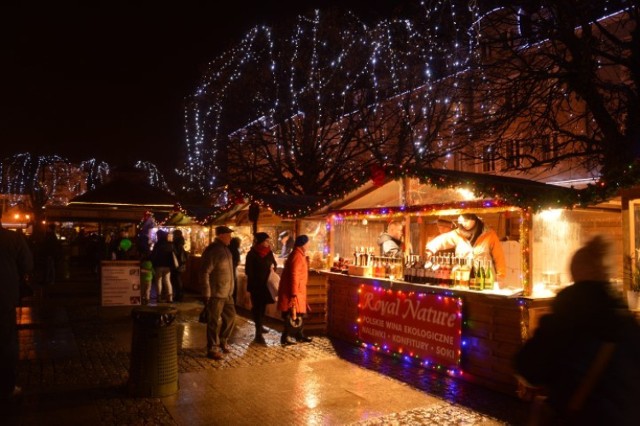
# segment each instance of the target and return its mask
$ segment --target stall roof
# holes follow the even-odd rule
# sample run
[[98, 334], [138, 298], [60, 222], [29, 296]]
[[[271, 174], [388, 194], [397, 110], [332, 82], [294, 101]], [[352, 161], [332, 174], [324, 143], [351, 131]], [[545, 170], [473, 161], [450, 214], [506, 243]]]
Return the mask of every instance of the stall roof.
[[[457, 190], [464, 188], [473, 191], [477, 200], [497, 200], [500, 204], [536, 210], [544, 208], [570, 208], [580, 204], [580, 191], [574, 189], [521, 178], [441, 169], [424, 169], [417, 172], [409, 173], [404, 176], [412, 183], [408, 194], [402, 187], [401, 178], [391, 179], [382, 185], [375, 185], [371, 180], [337, 200], [329, 196], [277, 194], [255, 195], [254, 199], [263, 207], [284, 218], [319, 217], [333, 211], [389, 207], [435, 205], [470, 201]], [[225, 213], [216, 217], [215, 222], [231, 220], [249, 205], [248, 204], [236, 206]], [[408, 195], [407, 200], [403, 200], [404, 195]]]
[[124, 179], [115, 179], [93, 190], [85, 193], [71, 200], [69, 205], [106, 205], [138, 206], [155, 207], [172, 207], [176, 204], [177, 200], [175, 196], [167, 192], [144, 183], [134, 182]]
[[177, 200], [173, 195], [144, 183], [122, 179], [116, 179], [72, 199], [67, 206], [48, 206], [45, 213], [48, 220], [69, 221], [85, 221], [108, 222], [137, 221], [142, 217], [142, 213], [147, 210], [155, 212], [169, 212], [173, 210]]

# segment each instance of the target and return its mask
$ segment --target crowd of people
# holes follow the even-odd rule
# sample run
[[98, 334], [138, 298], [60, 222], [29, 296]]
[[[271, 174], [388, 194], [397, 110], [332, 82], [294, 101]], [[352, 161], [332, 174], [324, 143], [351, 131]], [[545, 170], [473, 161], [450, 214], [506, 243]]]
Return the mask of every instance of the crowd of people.
[[[311, 342], [312, 338], [305, 336], [303, 330], [303, 319], [308, 311], [307, 299], [308, 263], [306, 248], [309, 242], [308, 235], [297, 235], [285, 261], [276, 298], [268, 287], [268, 280], [278, 265], [269, 234], [265, 232], [257, 232], [254, 236], [252, 247], [246, 255], [245, 270], [247, 277], [247, 289], [250, 294], [252, 315], [255, 325], [254, 344], [267, 345], [263, 335], [267, 330], [263, 325], [267, 305], [276, 303], [284, 322], [284, 326], [280, 342], [284, 347], [300, 342]], [[206, 313], [207, 329], [207, 357], [219, 361], [230, 351], [229, 340], [234, 327], [236, 314], [235, 305], [235, 291], [237, 284], [238, 251], [232, 243], [240, 240], [232, 237], [233, 230], [226, 226], [217, 226], [215, 230], [215, 239], [203, 252], [201, 260], [200, 278]], [[287, 250], [287, 240], [280, 233], [279, 238], [284, 250]]]

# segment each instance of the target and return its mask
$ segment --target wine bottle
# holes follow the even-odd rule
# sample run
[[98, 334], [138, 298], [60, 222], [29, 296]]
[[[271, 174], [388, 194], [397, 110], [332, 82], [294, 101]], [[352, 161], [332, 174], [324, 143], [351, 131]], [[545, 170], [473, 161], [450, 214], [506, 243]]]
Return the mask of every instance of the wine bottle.
[[479, 290], [484, 290], [485, 274], [484, 261], [479, 260], [478, 263], [478, 269], [476, 275], [476, 289]]
[[484, 290], [493, 290], [494, 284], [494, 277], [492, 263], [491, 261], [488, 261], [487, 264], [485, 271], [485, 275], [484, 284], [483, 286]]
[[471, 261], [471, 265], [469, 273], [469, 281], [468, 288], [472, 290], [476, 290], [476, 270], [475, 263], [472, 259]]
[[470, 258], [466, 258], [461, 261], [463, 262], [459, 269], [459, 285], [463, 287], [468, 288], [469, 287], [470, 273]]

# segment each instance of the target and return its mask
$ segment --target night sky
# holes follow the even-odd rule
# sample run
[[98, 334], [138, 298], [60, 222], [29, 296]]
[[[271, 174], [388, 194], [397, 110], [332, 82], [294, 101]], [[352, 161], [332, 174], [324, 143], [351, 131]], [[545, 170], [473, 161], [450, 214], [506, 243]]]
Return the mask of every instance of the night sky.
[[397, 1], [294, 1], [229, 2], [223, 6], [222, 1], [190, 2], [185, 0], [172, 2], [124, 1], [34, 1], [3, 4], [0, 36], [0, 158], [21, 152], [62, 155], [74, 162], [95, 158], [113, 165], [131, 165], [138, 160], [152, 161], [167, 175], [184, 155], [183, 99], [192, 92], [202, 71], [208, 62], [236, 42], [254, 25], [272, 22], [307, 11], [314, 7], [324, 8], [336, 3], [367, 16], [385, 15], [397, 5]]

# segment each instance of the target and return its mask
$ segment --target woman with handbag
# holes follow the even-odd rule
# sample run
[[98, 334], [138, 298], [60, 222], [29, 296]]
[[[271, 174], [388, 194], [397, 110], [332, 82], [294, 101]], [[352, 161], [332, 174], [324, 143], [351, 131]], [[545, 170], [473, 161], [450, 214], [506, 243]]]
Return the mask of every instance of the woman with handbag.
[[308, 271], [308, 261], [306, 255], [306, 249], [309, 239], [306, 235], [300, 235], [295, 239], [294, 248], [287, 258], [282, 275], [278, 292], [278, 309], [281, 311], [284, 324], [283, 332], [281, 338], [281, 345], [286, 346], [296, 343], [288, 339], [290, 334], [299, 342], [312, 342], [311, 338], [304, 336], [303, 331], [303, 318], [307, 311], [307, 293]]
[[252, 307], [251, 308], [253, 318], [255, 325], [255, 337], [253, 341], [259, 344], [266, 345], [266, 342], [262, 334], [267, 331], [263, 326], [263, 321], [267, 305], [275, 302], [267, 286], [267, 281], [273, 268], [277, 268], [277, 262], [271, 248], [270, 238], [268, 234], [264, 232], [257, 232], [254, 237], [254, 244], [247, 254], [245, 262], [245, 272], [247, 276], [247, 289], [250, 294]]

